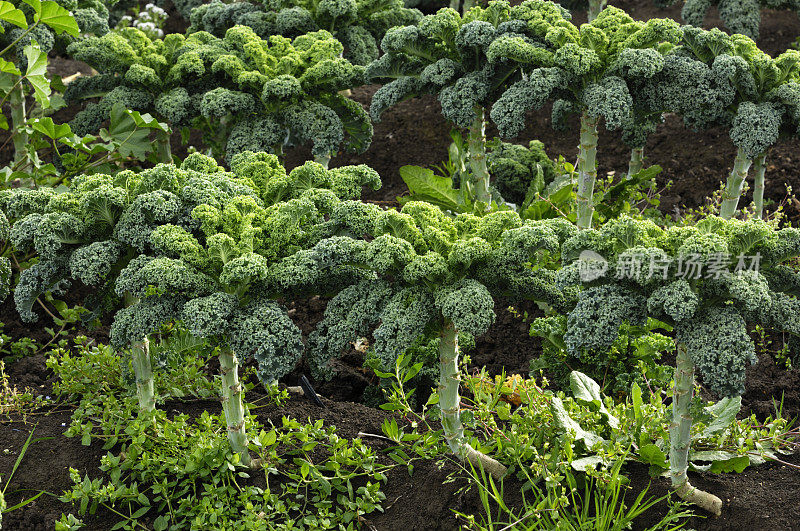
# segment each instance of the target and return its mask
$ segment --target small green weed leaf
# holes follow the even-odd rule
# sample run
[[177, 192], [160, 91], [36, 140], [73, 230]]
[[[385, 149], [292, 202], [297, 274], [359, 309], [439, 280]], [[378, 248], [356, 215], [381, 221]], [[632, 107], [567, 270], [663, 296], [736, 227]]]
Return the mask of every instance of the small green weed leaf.
[[664, 469], [669, 467], [665, 453], [660, 448], [654, 444], [648, 444], [641, 447], [638, 452], [641, 461], [648, 464]]
[[153, 523], [154, 531], [165, 531], [168, 527], [168, 521], [166, 515], [160, 515]]

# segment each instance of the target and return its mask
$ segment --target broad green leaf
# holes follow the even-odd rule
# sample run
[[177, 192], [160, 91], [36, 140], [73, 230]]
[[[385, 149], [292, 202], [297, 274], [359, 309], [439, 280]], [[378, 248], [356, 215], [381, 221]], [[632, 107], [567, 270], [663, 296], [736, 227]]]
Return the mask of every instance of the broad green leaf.
[[31, 125], [34, 131], [37, 131], [54, 140], [72, 136], [72, 132], [70, 126], [67, 124], [55, 124], [51, 116], [32, 120]]
[[669, 468], [669, 465], [667, 461], [666, 455], [659, 447], [654, 444], [648, 444], [641, 447], [638, 452], [640, 460], [645, 463], [665, 469]]
[[126, 111], [134, 121], [137, 127], [148, 128], [165, 132], [169, 132], [169, 126], [165, 123], [160, 122], [148, 113], [142, 114], [137, 111], [125, 109]]
[[43, 52], [39, 46], [35, 44], [30, 44], [23, 49], [24, 53], [26, 57], [28, 64], [25, 77], [34, 89], [34, 97], [44, 109], [49, 107], [49, 97], [51, 90], [49, 81], [46, 76], [47, 70], [47, 54]]
[[566, 432], [571, 434], [577, 440], [583, 440], [586, 446], [591, 449], [597, 444], [601, 443], [605, 440], [594, 433], [585, 430], [573, 419], [568, 415], [560, 398], [554, 396], [551, 400], [551, 408], [557, 427]]
[[714, 418], [706, 427], [700, 435], [700, 437], [711, 437], [719, 433], [729, 427], [731, 423], [735, 420], [736, 416], [741, 408], [741, 395], [734, 397], [728, 397], [721, 400], [711, 406], [705, 408], [706, 412], [712, 415]]
[[9, 93], [15, 86], [19, 80], [19, 76], [12, 73], [0, 72], [0, 90], [4, 95]]
[[576, 470], [581, 472], [585, 472], [589, 468], [595, 469], [596, 465], [602, 463], [603, 461], [602, 457], [596, 455], [592, 455], [574, 460], [571, 463], [572, 468]]
[[[689, 458], [692, 468], [699, 471], [709, 471], [715, 473], [727, 473], [734, 472], [741, 473], [750, 463], [750, 458], [747, 456], [741, 456], [725, 451], [709, 451], [690, 452]], [[709, 462], [711, 463], [702, 465], [697, 462]]]
[[1, 72], [18, 76], [22, 74], [14, 63], [5, 60], [0, 57], [0, 72]]
[[0, 129], [7, 130], [8, 130], [9, 126], [7, 119], [4, 114], [0, 114]]
[[639, 385], [635, 381], [631, 388], [631, 395], [632, 403], [634, 410], [635, 419], [638, 421], [642, 416], [641, 410], [643, 405], [642, 398], [642, 391]]
[[593, 405], [600, 413], [606, 417], [609, 425], [614, 429], [619, 428], [619, 420], [609, 412], [603, 403], [599, 385], [592, 379], [586, 375], [578, 371], [572, 371], [570, 374], [570, 386], [574, 396], [579, 401]]
[[9, 2], [2, 0], [0, 3], [0, 19], [15, 25], [21, 28], [26, 29], [28, 25], [25, 15], [22, 11]]
[[39, 0], [23, 0], [27, 3], [32, 6], [37, 13], [35, 20], [40, 21], [50, 27], [58, 34], [65, 32], [72, 36], [79, 37], [80, 30], [72, 14], [67, 10], [52, 0], [46, 0], [40, 3]]
[[400, 175], [408, 187], [413, 200], [421, 200], [426, 201], [445, 209], [460, 212], [468, 210], [462, 200], [460, 191], [453, 188], [452, 179], [434, 174], [432, 170], [416, 166], [404, 166], [399, 169]]
[[146, 127], [138, 128], [135, 117], [120, 103], [113, 105], [110, 115], [110, 121], [109, 130], [100, 130], [100, 135], [105, 141], [113, 144], [116, 150], [123, 157], [132, 156], [139, 160], [144, 160], [147, 154], [153, 150], [153, 145], [149, 138], [150, 130]]

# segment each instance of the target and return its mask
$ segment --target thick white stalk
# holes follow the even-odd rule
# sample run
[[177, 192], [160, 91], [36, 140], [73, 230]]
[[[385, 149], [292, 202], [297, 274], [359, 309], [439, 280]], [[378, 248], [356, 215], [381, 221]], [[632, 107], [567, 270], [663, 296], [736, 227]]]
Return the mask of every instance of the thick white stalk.
[[643, 168], [643, 153], [644, 147], [640, 147], [636, 148], [632, 148], [627, 176], [628, 179], [640, 172]]
[[588, 22], [592, 22], [599, 14], [605, 6], [608, 0], [589, 0], [589, 5], [587, 15]]
[[691, 440], [691, 430], [692, 420], [690, 412], [693, 390], [694, 365], [684, 344], [678, 342], [677, 351], [676, 366], [672, 406], [673, 412], [673, 418], [669, 428], [670, 436], [670, 473], [672, 485], [678, 495], [683, 499], [717, 516], [721, 515], [722, 501], [718, 497], [696, 488], [690, 484], [687, 474], [688, 466], [688, 456]]
[[483, 107], [479, 106], [474, 107], [475, 117], [469, 129], [468, 142], [469, 162], [475, 199], [489, 205], [491, 201], [489, 190], [489, 182], [490, 178], [487, 165], [486, 148], [485, 123], [485, 111]]
[[736, 156], [733, 169], [729, 177], [722, 197], [722, 201], [720, 209], [720, 216], [724, 219], [731, 219], [737, 211], [739, 200], [742, 194], [742, 189], [752, 162], [745, 154], [743, 150], [739, 149]]
[[755, 215], [759, 218], [763, 218], [764, 195], [765, 187], [766, 155], [766, 151], [755, 158], [753, 165], [754, 173], [754, 197]]
[[142, 341], [131, 344], [132, 362], [136, 383], [137, 393], [140, 409], [144, 411], [153, 411], [155, 407], [154, 386], [148, 339], [145, 337]]
[[244, 407], [242, 397], [242, 387], [239, 381], [238, 372], [239, 363], [235, 354], [229, 348], [222, 348], [219, 355], [220, 370], [222, 377], [222, 404], [227, 426], [227, 436], [232, 450], [239, 455], [242, 464], [250, 466], [252, 460], [248, 450], [248, 439], [245, 428], [244, 415]]
[[17, 164], [21, 162], [27, 157], [28, 141], [29, 139], [26, 130], [26, 102], [22, 83], [18, 83], [16, 87], [14, 87], [9, 95], [9, 103], [11, 110], [11, 132], [13, 136], [14, 154], [14, 163]]
[[593, 211], [593, 192], [597, 174], [596, 163], [596, 156], [598, 137], [597, 128], [598, 118], [591, 118], [585, 110], [581, 116], [581, 124], [578, 163], [577, 220], [578, 229], [586, 229], [591, 227]]
[[440, 335], [439, 355], [440, 359], [439, 405], [442, 415], [442, 423], [445, 439], [451, 451], [462, 459], [469, 462], [477, 468], [482, 468], [494, 477], [498, 479], [502, 477], [506, 471], [506, 467], [494, 459], [474, 449], [466, 442], [460, 416], [460, 399], [459, 390], [460, 380], [458, 366], [458, 334], [453, 323], [446, 319]]
[[331, 158], [330, 155], [319, 155], [314, 157], [314, 161], [320, 164], [326, 169], [328, 169]]

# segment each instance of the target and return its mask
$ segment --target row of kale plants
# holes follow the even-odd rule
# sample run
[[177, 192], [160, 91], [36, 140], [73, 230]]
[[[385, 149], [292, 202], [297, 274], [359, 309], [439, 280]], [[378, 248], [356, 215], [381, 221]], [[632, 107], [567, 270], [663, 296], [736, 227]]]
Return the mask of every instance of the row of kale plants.
[[[502, 0], [461, 13], [449, 8], [424, 17], [411, 13], [414, 24], [388, 29], [405, 19], [382, 19], [381, 56], [363, 67], [355, 30], [332, 36], [333, 23], [320, 18], [293, 38], [259, 34], [256, 23], [270, 25], [269, 12], [241, 8], [249, 25], [232, 26], [231, 4], [208, 4], [193, 11], [190, 32], [155, 39], [135, 27], [67, 43], [67, 53], [92, 65], [100, 74], [75, 80], [67, 86], [66, 99], [97, 98], [67, 127], [25, 112], [25, 86], [33, 90], [41, 107], [52, 100], [37, 26], [77, 37], [80, 31], [72, 16], [55, 2], [31, 0], [20, 6], [1, 2], [0, 19], [19, 28], [4, 53], [16, 52], [16, 62], [3, 62], [16, 130], [47, 139], [62, 169], [42, 163], [35, 151], [14, 141], [21, 152], [11, 176], [62, 171], [70, 160], [69, 186], [0, 191], [2, 239], [33, 264], [14, 278], [10, 260], [2, 260], [2, 276], [24, 321], [35, 322], [34, 304], [46, 292], [57, 294], [81, 284], [94, 289], [86, 304], [97, 317], [114, 315], [110, 339], [117, 349], [131, 349], [140, 409], [156, 408], [148, 338], [168, 323], [182, 322], [191, 334], [218, 347], [228, 440], [242, 464], [258, 466], [251, 458], [238, 368], [241, 359], [255, 357], [261, 382], [270, 386], [293, 369], [303, 354], [318, 377], [331, 375], [330, 362], [358, 338], [373, 335], [375, 353], [386, 369], [417, 340], [433, 333], [439, 337], [439, 406], [445, 439], [454, 454], [500, 478], [506, 466], [475, 448], [460, 423], [459, 335], [482, 336], [494, 320], [495, 298], [510, 295], [535, 300], [552, 313], [568, 316], [564, 345], [576, 357], [607, 353], [624, 324], [642, 325], [651, 317], [673, 325], [677, 350], [669, 460], [673, 484], [680, 496], [718, 515], [721, 500], [691, 486], [687, 477], [694, 370], [721, 396], [742, 393], [745, 367], [755, 358], [747, 323], [800, 336], [800, 275], [788, 264], [800, 255], [800, 231], [761, 221], [764, 159], [769, 146], [796, 132], [800, 119], [800, 52], [789, 51], [773, 60], [746, 37], [682, 26], [670, 20], [635, 21], [618, 8], [604, 8], [589, 25], [574, 26], [566, 9], [548, 1], [528, 0], [515, 7]], [[739, 150], [718, 217], [661, 226], [635, 215], [599, 221], [600, 197], [595, 191], [598, 126], [622, 129], [631, 154], [630, 180], [642, 175], [644, 141], [667, 112], [679, 113], [691, 127], [726, 126]], [[444, 116], [467, 132], [459, 184], [424, 172], [413, 195], [434, 201], [407, 201], [398, 211], [359, 201], [363, 187], [379, 188], [380, 176], [366, 166], [326, 167], [342, 148], [365, 152], [380, 113], [403, 99], [427, 93], [438, 94]], [[544, 217], [540, 207], [559, 172], [541, 172], [518, 186], [522, 200], [504, 201], [493, 179], [485, 132], [488, 116], [506, 136], [524, 130], [527, 112], [552, 101], [555, 124], [576, 113], [582, 122], [576, 183], [568, 174], [569, 207], [558, 216]], [[316, 294], [331, 298], [323, 319], [306, 343], [281, 302]], [[194, 153], [177, 166], [169, 144], [170, 129], [199, 128], [213, 157]], [[751, 161], [756, 161], [756, 216], [744, 221], [733, 218]], [[310, 143], [315, 159], [287, 173], [279, 160], [286, 147]], [[374, 96], [369, 115], [343, 92], [371, 80], [386, 83]], [[149, 154], [161, 163], [142, 171], [118, 170], [120, 155], [143, 159]], [[758, 257], [758, 268], [743, 269], [719, 257]], [[500, 145], [510, 153], [505, 174], [517, 179], [512, 147]], [[692, 258], [696, 274], [685, 275], [686, 257]], [[147, 147], [150, 131], [155, 132], [158, 148]], [[640, 266], [657, 263], [658, 275]]]
[[[796, 137], [800, 123], [800, 52], [790, 50], [773, 59], [747, 37], [703, 30], [661, 18], [638, 23], [616, 7], [605, 9], [589, 25], [575, 26], [566, 10], [553, 3], [527, 2], [513, 7], [502, 1], [469, 10], [463, 16], [449, 8], [428, 17], [395, 3], [373, 5], [373, 10], [323, 15], [304, 25], [284, 23], [284, 10], [261, 10], [249, 3], [211, 3], [196, 7], [188, 33], [156, 38], [133, 27], [92, 37], [85, 22], [78, 26], [57, 3], [46, 0], [31, 16], [28, 3], [17, 8], [8, 2], [2, 17], [9, 45], [0, 54], [6, 58], [4, 99], [10, 103], [15, 156], [5, 179], [67, 177], [115, 163], [121, 156], [171, 162], [170, 131], [200, 130], [210, 155], [229, 163], [234, 154], [246, 150], [282, 154], [287, 147], [311, 143], [315, 159], [324, 164], [342, 150], [363, 153], [371, 145], [372, 125], [390, 105], [424, 93], [438, 94], [444, 117], [468, 132], [466, 150], [470, 177], [460, 188], [459, 205], [443, 204], [463, 210], [504, 200], [490, 187], [484, 131], [488, 115], [504, 137], [516, 136], [524, 129], [526, 112], [552, 102], [553, 125], [565, 128], [569, 115], [580, 115], [579, 197], [578, 223], [583, 229], [591, 224], [598, 125], [622, 130], [624, 143], [631, 149], [630, 177], [642, 169], [645, 142], [667, 113], [678, 113], [693, 130], [725, 126], [738, 150], [725, 191], [721, 215], [727, 218], [735, 213], [751, 165], [754, 173], [754, 201], [757, 214], [762, 213], [768, 149], [787, 137]], [[74, 103], [96, 98], [68, 124], [57, 124], [42, 115], [64, 104], [61, 97], [50, 97], [51, 87], [44, 74], [47, 53], [55, 41], [49, 27], [68, 41], [65, 52], [97, 69], [98, 75], [79, 77], [67, 85], [63, 100]], [[369, 115], [346, 92], [370, 81], [386, 84], [374, 96]], [[353, 35], [365, 33], [367, 26], [373, 32], [361, 36], [372, 45], [355, 44]], [[39, 105], [26, 110], [26, 95], [32, 93]], [[521, 186], [498, 181], [493, 189]], [[154, 145], [146, 140], [155, 133]]]

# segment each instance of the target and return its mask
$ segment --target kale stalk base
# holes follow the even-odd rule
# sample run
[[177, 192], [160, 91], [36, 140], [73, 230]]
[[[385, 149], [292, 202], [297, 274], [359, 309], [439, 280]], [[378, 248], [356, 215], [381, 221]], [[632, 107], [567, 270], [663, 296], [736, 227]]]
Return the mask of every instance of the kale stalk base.
[[687, 474], [692, 422], [690, 411], [693, 391], [694, 366], [685, 344], [678, 343], [677, 348], [675, 379], [672, 404], [673, 412], [673, 419], [670, 425], [670, 473], [672, 485], [678, 495], [686, 501], [692, 503], [717, 516], [721, 514], [722, 503], [721, 499], [714, 495], [698, 489], [690, 484]]
[[631, 149], [631, 155], [628, 169], [627, 178], [629, 179], [640, 172], [643, 168], [643, 162], [644, 158], [643, 153], [644, 149], [645, 148], [641, 147]]
[[145, 337], [142, 342], [137, 342], [131, 345], [132, 361], [136, 383], [137, 393], [140, 409], [144, 411], [153, 411], [155, 408], [154, 387], [151, 362], [149, 351], [149, 341]]
[[246, 466], [254, 465], [248, 450], [248, 438], [245, 430], [244, 409], [242, 398], [242, 387], [239, 381], [238, 372], [239, 363], [235, 353], [224, 347], [219, 353], [220, 370], [222, 377], [222, 404], [227, 426], [227, 432], [229, 443], [233, 452], [239, 454], [241, 462]]
[[738, 149], [733, 169], [728, 179], [722, 198], [722, 203], [720, 209], [720, 216], [724, 219], [731, 219], [737, 211], [739, 200], [742, 194], [742, 189], [752, 162], [745, 154], [742, 149]]
[[499, 479], [505, 474], [507, 468], [496, 460], [474, 449], [465, 440], [463, 427], [460, 417], [460, 404], [459, 387], [460, 381], [458, 367], [458, 333], [453, 323], [447, 320], [442, 328], [439, 349], [440, 364], [439, 403], [442, 414], [442, 424], [445, 438], [451, 451], [462, 459], [470, 463], [476, 468], [481, 468], [491, 474], [494, 478]]

